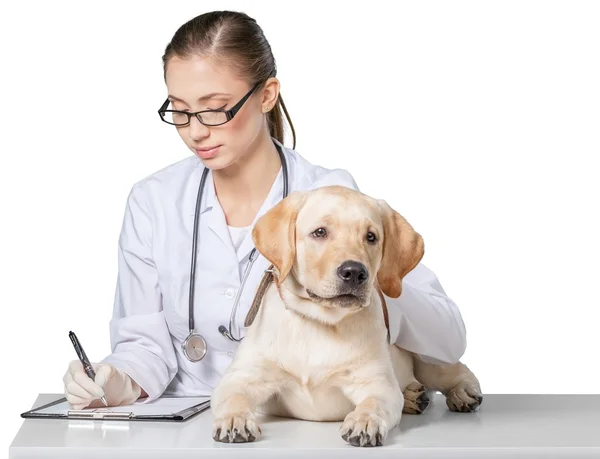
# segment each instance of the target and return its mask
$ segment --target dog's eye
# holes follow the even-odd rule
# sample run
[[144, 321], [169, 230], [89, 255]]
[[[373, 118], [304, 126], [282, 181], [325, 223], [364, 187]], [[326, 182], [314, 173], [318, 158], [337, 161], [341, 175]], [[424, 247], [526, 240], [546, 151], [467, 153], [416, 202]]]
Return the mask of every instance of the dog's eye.
[[370, 232], [367, 233], [367, 238], [368, 242], [373, 243], [377, 240], [377, 238], [374, 233]]
[[312, 234], [313, 236], [318, 237], [325, 237], [327, 233], [325, 229], [323, 228], [319, 228], [312, 232]]

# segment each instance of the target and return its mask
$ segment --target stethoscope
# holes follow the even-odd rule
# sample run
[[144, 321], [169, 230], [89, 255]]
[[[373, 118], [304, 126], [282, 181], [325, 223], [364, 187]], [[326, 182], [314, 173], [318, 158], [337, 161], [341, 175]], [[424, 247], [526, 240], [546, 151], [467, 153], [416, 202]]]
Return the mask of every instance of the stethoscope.
[[[194, 219], [191, 266], [190, 275], [189, 304], [189, 335], [182, 344], [182, 350], [187, 359], [193, 362], [197, 362], [203, 359], [207, 351], [207, 344], [205, 339], [199, 334], [194, 332], [194, 295], [198, 228], [201, 198], [206, 179], [209, 169], [205, 168], [202, 175], [198, 191]], [[231, 340], [239, 343], [243, 338], [235, 338], [232, 333], [232, 327], [233, 319], [236, 314], [241, 296], [247, 279], [253, 264], [257, 257], [257, 249], [254, 247], [250, 254], [248, 263], [244, 272], [240, 287], [235, 298], [230, 316], [228, 328], [220, 325], [218, 329], [221, 334]], [[288, 173], [286, 160], [280, 145], [274, 143], [277, 149], [280, 157], [283, 171], [283, 200], [288, 196]]]

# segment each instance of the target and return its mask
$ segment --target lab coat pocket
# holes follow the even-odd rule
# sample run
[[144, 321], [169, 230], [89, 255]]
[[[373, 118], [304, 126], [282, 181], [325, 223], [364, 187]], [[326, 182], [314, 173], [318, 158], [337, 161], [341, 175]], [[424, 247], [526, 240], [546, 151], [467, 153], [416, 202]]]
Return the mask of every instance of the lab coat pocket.
[[[187, 291], [181, 281], [181, 277], [170, 275], [165, 277], [163, 292], [163, 307], [167, 323], [170, 333], [181, 341], [185, 340], [189, 333], [188, 322], [188, 298]], [[189, 290], [189, 283], [187, 287]]]

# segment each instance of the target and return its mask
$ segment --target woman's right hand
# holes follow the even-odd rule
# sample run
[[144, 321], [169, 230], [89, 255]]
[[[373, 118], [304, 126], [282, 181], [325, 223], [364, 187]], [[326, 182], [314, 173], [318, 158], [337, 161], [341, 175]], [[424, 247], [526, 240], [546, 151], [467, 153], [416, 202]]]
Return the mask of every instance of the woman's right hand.
[[127, 375], [110, 364], [92, 363], [95, 374], [95, 380], [90, 379], [85, 372], [80, 360], [72, 360], [69, 365], [68, 369], [63, 378], [66, 399], [76, 410], [86, 408], [99, 408], [105, 406], [99, 397], [105, 396], [109, 406], [115, 406], [132, 404], [139, 398], [142, 392], [140, 386]]

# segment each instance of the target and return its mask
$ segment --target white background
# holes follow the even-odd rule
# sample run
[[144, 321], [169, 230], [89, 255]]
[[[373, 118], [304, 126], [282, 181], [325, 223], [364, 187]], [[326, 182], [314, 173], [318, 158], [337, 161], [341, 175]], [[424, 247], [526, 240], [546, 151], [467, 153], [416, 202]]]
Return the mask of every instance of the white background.
[[284, 98], [298, 134], [297, 151], [313, 163], [350, 170], [362, 192], [385, 199], [411, 222], [426, 240], [425, 264], [434, 270], [449, 295], [459, 305], [468, 330], [468, 348], [463, 360], [479, 377], [484, 393], [600, 393], [598, 364], [600, 345], [598, 165], [600, 150], [600, 4], [596, 2], [542, 1], [367, 2], [369, 7], [322, 1], [312, 3], [227, 1], [149, 2], [4, 2], [0, 12], [2, 97], [0, 149], [1, 348], [2, 358], [0, 395], [5, 429], [0, 430], [3, 454], [22, 423], [19, 414], [30, 407], [39, 392], [62, 393], [62, 375], [75, 355], [67, 331], [77, 332], [91, 360], [99, 360], [110, 351], [108, 328], [117, 273], [117, 241], [128, 191], [134, 182], [190, 154], [174, 129], [160, 122], [157, 110], [166, 97], [160, 58], [175, 29], [194, 16], [213, 9], [241, 9], [257, 19], [273, 48]]

